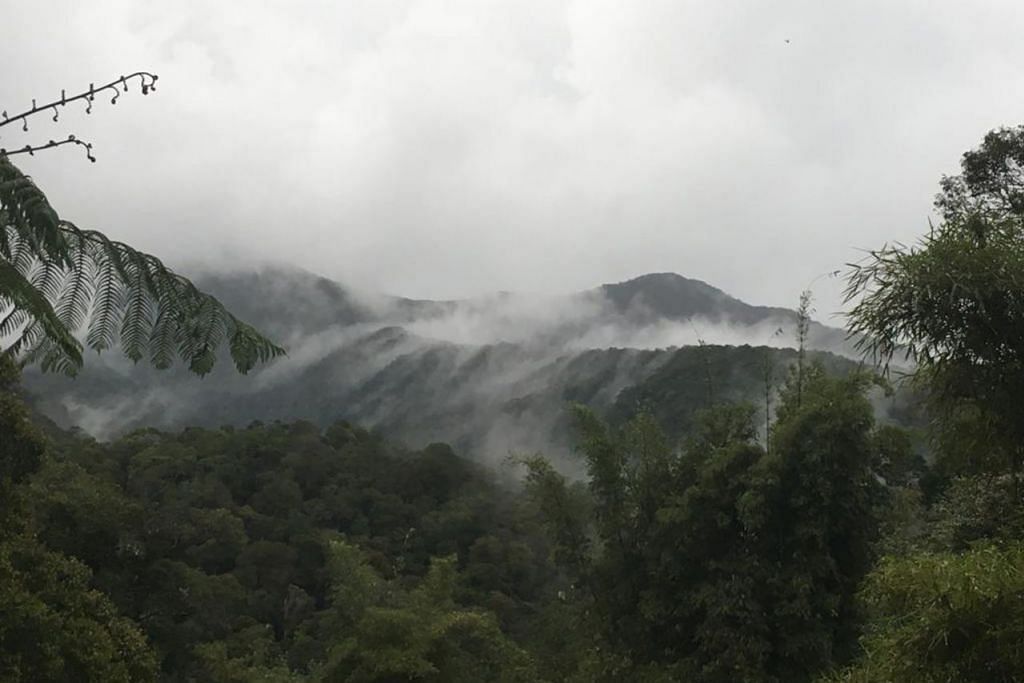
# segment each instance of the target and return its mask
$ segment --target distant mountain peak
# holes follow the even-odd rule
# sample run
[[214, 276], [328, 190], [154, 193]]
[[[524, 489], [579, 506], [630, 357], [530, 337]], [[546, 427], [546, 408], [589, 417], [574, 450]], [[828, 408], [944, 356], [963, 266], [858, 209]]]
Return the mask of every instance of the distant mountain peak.
[[631, 284], [644, 285], [654, 284], [683, 285], [687, 284], [703, 286], [712, 289], [717, 289], [700, 280], [686, 277], [677, 273], [668, 271], [664, 272], [655, 272], [639, 275], [617, 283], [604, 285], [606, 286], [627, 285]]
[[734, 319], [745, 322], [764, 316], [753, 314], [757, 309], [700, 280], [693, 279], [671, 272], [645, 274], [619, 283], [603, 285], [600, 290], [621, 312], [642, 315], [645, 311], [652, 316], [680, 320], [698, 317], [712, 319]]

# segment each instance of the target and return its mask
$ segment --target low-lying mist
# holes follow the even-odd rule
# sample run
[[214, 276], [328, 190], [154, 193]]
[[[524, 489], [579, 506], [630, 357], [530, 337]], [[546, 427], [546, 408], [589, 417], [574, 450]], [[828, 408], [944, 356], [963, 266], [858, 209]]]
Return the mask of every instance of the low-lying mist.
[[[794, 345], [795, 314], [787, 309], [751, 307], [704, 283], [665, 273], [562, 296], [503, 293], [462, 301], [425, 301], [354, 292], [334, 282], [299, 271], [269, 268], [260, 272], [209, 277], [202, 283], [245, 319], [276, 336], [288, 349], [288, 356], [242, 377], [223, 361], [208, 378], [198, 379], [179, 369], [161, 372], [142, 365], [135, 366], [114, 353], [91, 358], [77, 380], [31, 373], [25, 379], [41, 410], [65, 426], [75, 425], [103, 440], [133, 427], [244, 426], [254, 421], [306, 419], [325, 426], [340, 418], [358, 422], [415, 445], [444, 440], [478, 459], [496, 462], [512, 451], [568, 452], [571, 436], [565, 408], [570, 401], [582, 401], [606, 413], [620, 410], [624, 390], [641, 386], [669, 367], [678, 354], [692, 353], [699, 346], [790, 348]], [[844, 356], [853, 353], [841, 330], [813, 324], [808, 346]], [[679, 382], [701, 383], [704, 377], [682, 374]]]

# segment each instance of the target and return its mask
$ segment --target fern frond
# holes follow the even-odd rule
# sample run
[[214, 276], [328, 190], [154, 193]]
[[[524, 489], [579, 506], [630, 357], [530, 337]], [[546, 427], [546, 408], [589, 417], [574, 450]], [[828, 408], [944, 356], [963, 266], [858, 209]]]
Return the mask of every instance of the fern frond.
[[70, 356], [56, 343], [49, 337], [45, 335], [33, 336], [33, 343], [28, 351], [22, 355], [22, 362], [26, 364], [38, 364], [44, 372], [56, 371], [65, 374], [75, 374], [81, 363], [81, 359]]
[[[11, 310], [0, 320], [0, 339], [10, 337], [17, 333], [29, 319], [28, 312], [21, 308], [11, 306]], [[3, 302], [6, 308], [11, 305], [5, 298]]]
[[60, 321], [48, 300], [20, 273], [8, 261], [0, 260], [0, 292], [17, 309], [24, 311], [32, 321], [29, 328], [15, 344], [19, 348], [33, 337], [33, 330], [44, 335], [51, 341], [54, 353], [65, 355], [74, 365], [81, 366], [81, 346]]
[[66, 276], [63, 288], [57, 296], [56, 312], [62, 323], [70, 330], [77, 331], [83, 327], [87, 319], [94, 293], [95, 265], [91, 258], [84, 235], [79, 234], [73, 236], [75, 243], [72, 250], [72, 258], [73, 266]]
[[9, 353], [13, 356], [22, 356], [24, 350], [32, 348], [42, 334], [42, 330], [39, 324], [28, 316], [28, 323], [17, 338], [5, 349], [5, 353]]
[[33, 287], [43, 294], [51, 302], [58, 301], [67, 271], [60, 264], [46, 260], [37, 260], [33, 265], [29, 279]]
[[10, 260], [12, 245], [12, 239], [17, 239], [12, 226], [10, 226], [7, 212], [0, 208], [0, 257]]
[[200, 304], [191, 319], [193, 342], [188, 359], [190, 370], [198, 375], [203, 376], [211, 371], [216, 361], [216, 349], [223, 340], [225, 333], [219, 303], [211, 297], [206, 297]]
[[153, 326], [148, 345], [150, 352], [150, 362], [158, 369], [166, 369], [172, 365], [175, 357], [176, 345], [176, 336], [179, 326], [175, 311], [165, 306], [161, 306]]
[[146, 343], [151, 332], [153, 320], [150, 292], [147, 286], [147, 272], [143, 264], [131, 263], [128, 267], [130, 279], [126, 284], [127, 298], [124, 309], [120, 332], [120, 338], [122, 349], [126, 356], [136, 362], [142, 358]]
[[232, 315], [218, 300], [198, 290], [189, 280], [171, 271], [157, 258], [60, 219], [37, 186], [0, 153], [0, 301], [14, 308], [0, 320], [0, 336], [17, 336], [5, 352], [21, 356], [25, 362], [38, 362], [43, 369], [74, 373], [81, 365], [81, 345], [71, 333], [84, 328], [86, 345], [100, 352], [119, 343], [125, 355], [136, 362], [146, 356], [157, 368], [169, 367], [176, 354], [195, 374], [206, 375], [216, 363], [218, 348], [226, 344], [237, 369], [244, 373], [256, 365], [284, 354], [284, 350]]
[[10, 261], [19, 273], [26, 277], [30, 276], [33, 268], [38, 260], [37, 253], [29, 240], [18, 238]]
[[29, 177], [21, 173], [9, 160], [5, 155], [0, 155], [0, 202], [11, 225], [22, 239], [29, 242], [41, 257], [65, 265], [69, 264], [69, 248], [63, 233], [59, 228], [59, 217], [42, 192]]
[[104, 257], [105, 252], [101, 250], [93, 250], [95, 269], [94, 294], [87, 332], [86, 341], [89, 347], [99, 352], [112, 347], [116, 340], [125, 298], [124, 282], [120, 278], [114, 263]]
[[239, 373], [245, 374], [258, 364], [266, 363], [273, 359], [287, 354], [284, 349], [265, 338], [249, 325], [228, 314], [229, 344], [230, 354]]

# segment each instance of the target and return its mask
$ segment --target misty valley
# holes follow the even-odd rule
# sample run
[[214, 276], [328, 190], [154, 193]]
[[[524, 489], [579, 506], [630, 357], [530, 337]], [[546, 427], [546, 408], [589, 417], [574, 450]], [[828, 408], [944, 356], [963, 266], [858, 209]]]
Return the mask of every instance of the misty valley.
[[[336, 283], [293, 269], [273, 268], [258, 272], [198, 279], [199, 284], [253, 324], [287, 345], [288, 356], [242, 377], [223, 364], [201, 382], [183, 370], [157, 371], [108, 354], [95, 358], [70, 382], [60, 376], [29, 371], [23, 381], [41, 411], [64, 427], [78, 426], [99, 438], [146, 426], [162, 428], [244, 426], [253, 421], [308, 420], [324, 428], [343, 418], [411, 445], [446, 441], [471, 460], [497, 464], [512, 451], [570, 455], [573, 447], [567, 404], [580, 401], [605, 415], [628, 416], [640, 406], [659, 411], [678, 438], [697, 407], [705, 407], [708, 390], [723, 400], [754, 400], [763, 390], [765, 361], [777, 369], [771, 383], [780, 382], [795, 356], [796, 311], [747, 305], [708, 285], [673, 274], [650, 275], [565, 297], [536, 297], [507, 294], [469, 301], [417, 301], [355, 294]], [[849, 373], [859, 357], [843, 331], [814, 323], [806, 338], [807, 349], [830, 368]]]
[[[1024, 125], [992, 126], [1021, 112], [1024, 10], [1009, 3], [747, 3], [469, 2], [127, 3], [54, 1], [3, 8], [0, 132], [0, 683], [1024, 683]], [[156, 61], [160, 71], [122, 71], [124, 59]]]

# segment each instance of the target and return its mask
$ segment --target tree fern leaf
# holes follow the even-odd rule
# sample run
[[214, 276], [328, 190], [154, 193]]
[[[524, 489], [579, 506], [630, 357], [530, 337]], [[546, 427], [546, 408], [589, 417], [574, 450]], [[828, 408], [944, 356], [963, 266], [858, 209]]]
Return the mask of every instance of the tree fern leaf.
[[229, 350], [237, 370], [243, 374], [247, 374], [257, 363], [264, 363], [286, 354], [285, 350], [262, 336], [252, 327], [234, 317], [229, 315]]
[[48, 260], [40, 260], [35, 263], [30, 279], [31, 285], [41, 292], [54, 306], [59, 298], [66, 275], [65, 269], [58, 263]]
[[16, 334], [24, 324], [28, 321], [29, 317], [28, 313], [23, 308], [13, 307], [0, 321], [0, 339], [10, 337]]
[[17, 271], [24, 276], [29, 276], [33, 268], [38, 261], [37, 255], [30, 242], [24, 239], [19, 239], [14, 252], [10, 261]]
[[30, 348], [41, 333], [40, 327], [36, 321], [30, 321], [29, 323], [7, 348], [3, 351], [13, 357], [17, 357], [21, 355], [24, 349]]
[[230, 314], [219, 301], [200, 291], [187, 279], [168, 269], [160, 260], [93, 231], [82, 230], [60, 218], [31, 178], [21, 173], [6, 157], [0, 157], [0, 291], [0, 302], [7, 301], [14, 308], [0, 319], [0, 336], [16, 337], [9, 351], [33, 358], [46, 369], [71, 372], [81, 364], [81, 347], [68, 330], [86, 328], [86, 344], [100, 352], [120, 341], [126, 355], [136, 361], [147, 355], [157, 368], [170, 365], [176, 352], [198, 375], [210, 372], [217, 358], [217, 349], [226, 342], [236, 367], [243, 372], [284, 353], [282, 349]]
[[131, 279], [126, 285], [126, 298], [120, 332], [120, 338], [122, 349], [126, 356], [136, 362], [142, 358], [146, 342], [150, 336], [153, 322], [152, 315], [152, 305], [150, 299], [150, 292], [146, 284], [146, 273], [145, 268], [136, 263], [129, 267]]
[[49, 302], [32, 284], [7, 261], [0, 260], [0, 291], [15, 307], [24, 311], [33, 321], [14, 344], [15, 352], [24, 347], [26, 341], [34, 334], [41, 332], [51, 340], [58, 352], [67, 355], [76, 369], [81, 366], [81, 346], [60, 321]]
[[23, 357], [23, 362], [27, 364], [38, 364], [44, 372], [58, 372], [71, 375], [76, 373], [80, 365], [80, 359], [78, 363], [72, 358], [60, 346], [47, 336], [41, 336], [36, 339], [35, 343]]
[[89, 306], [93, 299], [95, 276], [95, 265], [90, 256], [84, 236], [80, 234], [73, 237], [72, 258], [73, 267], [67, 275], [64, 286], [57, 299], [56, 311], [61, 321], [71, 330], [77, 330], [83, 327], [89, 312]]
[[124, 285], [113, 262], [104, 259], [99, 262], [96, 268], [95, 290], [85, 343], [98, 352], [112, 347], [116, 340], [124, 304]]
[[8, 218], [5, 211], [0, 210], [0, 257], [10, 260], [12, 253], [12, 240], [16, 240], [16, 234], [12, 226], [9, 225]]
[[199, 308], [193, 317], [193, 324], [197, 342], [188, 361], [190, 370], [198, 375], [203, 376], [211, 371], [216, 361], [216, 349], [224, 339], [225, 329], [222, 314], [222, 308], [217, 300], [207, 296], [201, 302]]
[[60, 226], [59, 218], [42, 192], [29, 177], [23, 174], [5, 157], [0, 157], [0, 202], [20, 234], [34, 246], [38, 255], [64, 265], [68, 264], [69, 249]]
[[149, 340], [150, 362], [158, 369], [165, 369], [171, 366], [174, 360], [176, 347], [176, 333], [178, 329], [178, 324], [174, 317], [176, 312], [163, 306], [158, 313]]

